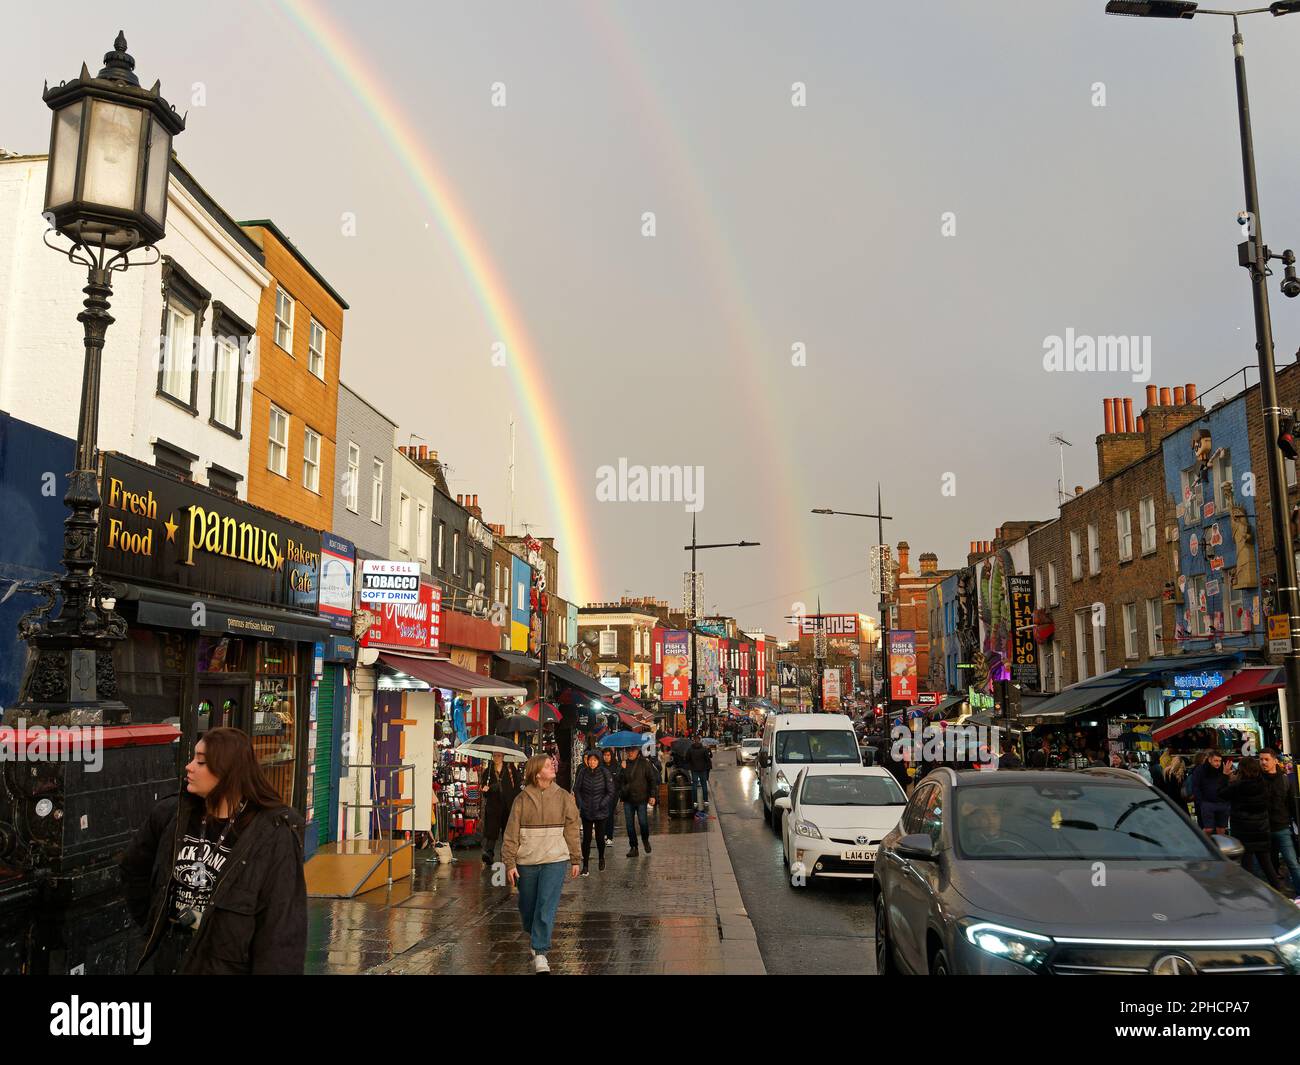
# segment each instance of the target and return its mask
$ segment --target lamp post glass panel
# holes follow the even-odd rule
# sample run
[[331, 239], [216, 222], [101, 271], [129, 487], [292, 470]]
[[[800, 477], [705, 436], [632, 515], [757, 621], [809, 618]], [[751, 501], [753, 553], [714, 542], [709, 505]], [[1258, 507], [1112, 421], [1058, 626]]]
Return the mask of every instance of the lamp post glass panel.
[[[45, 600], [19, 619], [19, 633], [30, 645], [15, 716], [30, 720], [62, 719], [74, 724], [114, 723], [124, 719], [126, 707], [118, 701], [111, 642], [125, 637], [125, 621], [102, 603], [113, 591], [93, 575], [98, 535], [99, 492], [97, 435], [102, 352], [108, 327], [112, 272], [158, 261], [153, 245], [164, 237], [172, 138], [184, 128], [184, 120], [162, 97], [157, 82], [150, 90], [140, 87], [124, 35], [120, 31], [98, 74], [92, 77], [84, 63], [77, 78], [45, 90], [43, 99], [53, 112], [44, 215], [49, 225], [44, 242], [88, 270], [82, 313], [85, 352], [75, 468], [68, 476], [62, 577], [21, 587]], [[153, 259], [129, 260], [135, 250], [153, 251]], [[67, 248], [51, 242], [55, 236], [68, 240]], [[57, 600], [60, 612], [50, 617]]]

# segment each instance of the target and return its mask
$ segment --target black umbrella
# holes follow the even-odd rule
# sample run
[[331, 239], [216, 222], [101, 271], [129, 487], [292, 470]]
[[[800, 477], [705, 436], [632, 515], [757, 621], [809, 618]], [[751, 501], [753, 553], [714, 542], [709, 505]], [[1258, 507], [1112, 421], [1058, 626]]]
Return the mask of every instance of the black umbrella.
[[501, 719], [497, 724], [495, 731], [499, 735], [508, 735], [521, 732], [536, 731], [539, 727], [538, 722], [531, 718], [521, 715], [512, 715]]
[[671, 752], [674, 758], [681, 760], [685, 759], [687, 752], [692, 748], [692, 740], [683, 737], [674, 741], [671, 748]]

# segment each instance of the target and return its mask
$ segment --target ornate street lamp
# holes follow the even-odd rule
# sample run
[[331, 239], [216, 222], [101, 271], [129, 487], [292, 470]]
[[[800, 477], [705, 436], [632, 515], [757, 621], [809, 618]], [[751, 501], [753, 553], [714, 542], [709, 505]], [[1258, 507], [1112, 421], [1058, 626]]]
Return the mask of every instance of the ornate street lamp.
[[[111, 647], [126, 634], [126, 622], [103, 602], [113, 591], [94, 574], [100, 504], [97, 437], [102, 351], [110, 323], [111, 272], [159, 261], [153, 245], [164, 237], [172, 138], [184, 129], [184, 120], [161, 96], [158, 83], [146, 90], [140, 86], [124, 35], [120, 31], [100, 73], [92, 77], [84, 63], [78, 79], [45, 89], [43, 98], [53, 113], [45, 204], [46, 244], [89, 270], [82, 313], [85, 354], [75, 465], [64, 501], [71, 511], [65, 522], [62, 577], [22, 586], [46, 600], [21, 618], [18, 633], [29, 643], [29, 654], [14, 718], [73, 724], [112, 724], [124, 720], [128, 710], [118, 699]], [[135, 250], [153, 251], [153, 258], [130, 261]], [[69, 248], [50, 242], [53, 233], [67, 239]], [[58, 600], [59, 613], [49, 617]]]

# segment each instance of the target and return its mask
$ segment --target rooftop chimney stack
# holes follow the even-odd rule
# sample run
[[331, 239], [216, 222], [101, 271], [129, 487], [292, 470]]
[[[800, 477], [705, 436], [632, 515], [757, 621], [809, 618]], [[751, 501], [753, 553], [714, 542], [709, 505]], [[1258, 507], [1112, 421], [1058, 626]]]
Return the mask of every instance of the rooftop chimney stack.
[[1186, 404], [1185, 394], [1185, 390], [1183, 386], [1175, 386], [1173, 390], [1174, 396], [1174, 406], [1182, 406]]

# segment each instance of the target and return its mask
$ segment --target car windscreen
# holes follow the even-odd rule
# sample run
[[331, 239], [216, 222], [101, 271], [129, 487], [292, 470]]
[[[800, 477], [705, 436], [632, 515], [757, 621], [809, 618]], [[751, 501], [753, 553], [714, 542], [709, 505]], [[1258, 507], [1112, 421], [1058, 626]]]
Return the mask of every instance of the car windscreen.
[[749, 749], [758, 749], [761, 745], [762, 741], [759, 739], [747, 739], [742, 741], [742, 747]]
[[799, 763], [849, 763], [860, 764], [861, 757], [854, 734], [847, 730], [810, 730], [790, 729], [776, 733], [776, 761]]
[[983, 784], [956, 789], [954, 834], [960, 856], [970, 859], [1116, 859], [1205, 860], [1214, 854], [1203, 835], [1182, 819], [1166, 799], [1146, 788], [1084, 780], [1077, 782], [1036, 782], [1026, 778], [1004, 784]]
[[893, 777], [885, 776], [836, 775], [806, 776], [800, 799], [801, 804], [815, 806], [873, 806], [906, 805], [906, 797]]

